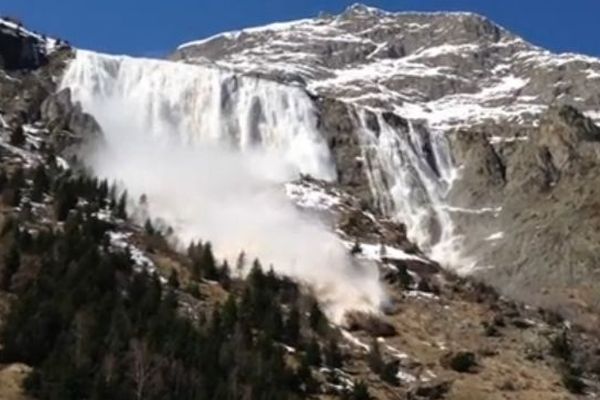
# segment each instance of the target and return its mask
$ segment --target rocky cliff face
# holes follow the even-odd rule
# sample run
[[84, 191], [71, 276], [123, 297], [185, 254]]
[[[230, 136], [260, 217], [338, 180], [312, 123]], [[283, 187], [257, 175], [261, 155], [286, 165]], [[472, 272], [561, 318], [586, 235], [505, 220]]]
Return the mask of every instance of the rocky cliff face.
[[48, 62], [48, 52], [59, 45], [57, 41], [47, 38], [42, 35], [37, 34], [26, 29], [18, 22], [6, 19], [0, 19], [0, 66], [6, 70], [10, 71], [19, 70], [29, 70], [38, 68]]
[[509, 294], [533, 302], [569, 304], [579, 312], [599, 309], [598, 281], [595, 186], [598, 157], [595, 120], [600, 114], [600, 60], [576, 54], [554, 54], [533, 45], [483, 17], [467, 13], [390, 13], [357, 4], [338, 16], [326, 16], [227, 33], [183, 45], [170, 57], [174, 60], [228, 69], [243, 75], [252, 75], [303, 88], [314, 97], [320, 113], [320, 127], [335, 159], [339, 183], [366, 203], [373, 211], [407, 224], [409, 237], [440, 263], [481, 275]]

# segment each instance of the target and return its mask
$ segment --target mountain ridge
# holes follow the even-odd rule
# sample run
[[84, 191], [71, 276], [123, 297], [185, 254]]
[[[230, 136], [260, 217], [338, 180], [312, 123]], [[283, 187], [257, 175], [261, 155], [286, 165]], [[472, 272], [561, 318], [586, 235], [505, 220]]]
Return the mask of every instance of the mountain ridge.
[[[444, 103], [436, 104], [435, 100], [440, 96], [425, 86], [421, 94], [414, 90], [401, 96], [383, 96], [371, 83], [374, 74], [386, 90], [395, 91], [402, 79], [419, 90], [419, 79], [413, 74], [424, 73], [439, 80], [438, 85], [445, 85], [457, 94], [469, 95], [487, 87], [505, 97], [522, 90], [540, 91], [539, 84], [533, 81], [527, 88], [519, 71], [513, 73], [509, 70], [512, 60], [505, 57], [516, 57], [523, 70], [529, 62], [541, 65], [545, 63], [595, 63], [594, 72], [598, 66], [598, 59], [570, 54], [553, 54], [529, 43], [483, 17], [475, 14], [453, 13], [383, 13], [383, 20], [365, 30], [360, 29], [362, 19], [364, 24], [374, 23], [370, 19], [381, 18], [372, 14], [349, 11], [336, 17], [325, 17], [288, 22], [271, 30], [268, 26], [205, 39], [199, 44], [186, 46], [172, 54], [171, 59], [202, 63], [206, 60], [241, 73], [253, 73], [264, 76], [271, 76], [281, 81], [296, 81], [318, 95], [348, 99], [381, 108], [381, 101], [401, 116], [412, 118], [433, 119], [433, 124], [439, 123], [424, 107], [445, 111]], [[457, 57], [465, 59], [473, 56], [485, 58], [490, 51], [501, 59], [488, 61], [500, 70], [487, 77], [491, 84], [480, 87], [464, 84], [473, 77], [457, 70], [470, 64], [468, 60], [443, 60], [453, 52], [458, 52]], [[451, 25], [464, 26], [454, 33], [445, 31], [443, 38], [434, 33], [427, 44], [417, 38], [415, 43], [404, 43], [415, 35], [405, 28], [412, 24], [416, 28], [423, 17], [431, 27], [423, 26], [429, 33], [444, 28], [444, 19]], [[463, 99], [467, 111], [476, 114], [489, 114], [493, 118], [496, 107], [476, 108], [471, 104], [480, 99], [448, 98], [458, 104]], [[341, 64], [344, 68], [322, 65], [324, 58], [335, 60], [337, 55], [331, 53], [327, 46], [340, 47], [344, 57], [351, 57]], [[354, 57], [356, 65], [367, 65], [365, 57], [375, 57], [374, 69], [370, 70], [358, 68], [347, 70]], [[344, 34], [354, 50], [357, 46], [366, 48], [363, 55], [353, 55], [344, 49]], [[491, 42], [480, 49], [467, 47], [477, 45], [472, 42], [485, 37], [490, 35]], [[445, 80], [438, 67], [446, 62], [448, 71], [456, 73]], [[418, 108], [390, 107], [390, 104], [401, 102], [414, 103]], [[521, 108], [540, 106], [523, 96]], [[353, 92], [352, 85], [362, 85], [360, 96]], [[518, 116], [522, 111], [508, 109], [507, 113]], [[376, 36], [372, 41], [365, 32], [370, 31]], [[308, 41], [315, 41], [315, 48], [307, 47]], [[434, 62], [438, 68], [427, 67], [427, 62]], [[418, 97], [423, 97], [423, 104], [414, 100]], [[512, 75], [516, 75], [516, 79], [505, 81]], [[396, 74], [396, 83], [389, 79]], [[365, 93], [374, 99], [364, 99]], [[502, 68], [510, 73], [500, 74]], [[494, 92], [480, 96], [484, 99]], [[589, 100], [595, 107], [598, 101]], [[456, 47], [447, 46], [456, 41]], [[395, 39], [392, 32], [399, 32]], [[419, 49], [427, 51], [419, 55]], [[402, 40], [404, 32], [408, 39]], [[339, 80], [330, 80], [337, 75]], [[542, 103], [548, 103], [548, 99], [543, 99]], [[445, 46], [436, 45], [437, 41]], [[552, 94], [543, 94], [547, 98]]]

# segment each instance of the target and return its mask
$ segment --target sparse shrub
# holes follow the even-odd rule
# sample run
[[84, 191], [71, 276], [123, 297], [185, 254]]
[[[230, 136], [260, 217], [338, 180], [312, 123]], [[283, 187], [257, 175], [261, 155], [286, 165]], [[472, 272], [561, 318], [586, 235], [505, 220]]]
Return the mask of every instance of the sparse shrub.
[[500, 337], [501, 333], [496, 324], [485, 321], [482, 323], [484, 330], [484, 335], [488, 337]]
[[406, 266], [405, 265], [402, 265], [398, 266], [398, 271], [397, 275], [400, 286], [405, 290], [410, 288], [410, 287], [413, 283], [413, 279], [410, 274], [409, 274]]
[[585, 394], [586, 385], [581, 378], [578, 373], [570, 368], [565, 368], [562, 373], [561, 379], [562, 383], [566, 389], [570, 392], [574, 394], [580, 395]]
[[202, 298], [201, 297], [201, 294], [198, 285], [194, 283], [190, 283], [187, 287], [186, 291], [195, 298], [198, 299]]
[[566, 331], [563, 331], [562, 333], [556, 336], [552, 339], [550, 343], [551, 349], [551, 353], [553, 356], [565, 361], [570, 361], [572, 356], [572, 350], [570, 342]]
[[346, 398], [346, 399], [351, 400], [368, 400], [372, 399], [367, 386], [364, 382], [360, 381], [359, 381], [354, 384], [354, 385], [351, 392], [350, 393]]
[[445, 368], [451, 369], [457, 372], [464, 373], [474, 373], [477, 365], [476, 357], [474, 353], [465, 351], [461, 351], [456, 353], [449, 353], [442, 358], [441, 363]]
[[384, 367], [380, 374], [381, 379], [386, 382], [395, 386], [399, 385], [400, 382], [398, 378], [398, 372], [399, 368], [398, 361], [393, 361], [391, 362], [385, 363]]
[[350, 251], [352, 255], [362, 254], [362, 248], [359, 242], [357, 241], [356, 241]]

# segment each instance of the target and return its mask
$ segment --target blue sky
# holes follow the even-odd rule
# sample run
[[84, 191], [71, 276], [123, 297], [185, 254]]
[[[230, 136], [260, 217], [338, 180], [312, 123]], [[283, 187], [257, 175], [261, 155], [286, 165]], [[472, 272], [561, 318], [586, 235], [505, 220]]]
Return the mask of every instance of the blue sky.
[[[66, 39], [78, 47], [113, 53], [152, 56], [161, 56], [168, 53], [181, 43], [211, 35], [215, 33], [273, 22], [315, 16], [321, 11], [337, 13], [355, 1], [331, 0], [98, 0], [0, 0], [0, 14], [18, 17], [33, 29]], [[480, 13], [531, 41], [554, 51], [571, 51], [600, 56], [600, 42], [597, 26], [600, 13], [600, 0], [364, 0], [366, 4], [392, 11], [431, 10], [437, 11], [450, 10], [472, 11]]]

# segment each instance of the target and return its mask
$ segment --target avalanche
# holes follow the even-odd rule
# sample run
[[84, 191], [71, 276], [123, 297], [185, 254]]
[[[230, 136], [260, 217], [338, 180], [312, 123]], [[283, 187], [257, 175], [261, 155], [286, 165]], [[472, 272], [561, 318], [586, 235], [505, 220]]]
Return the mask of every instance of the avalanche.
[[184, 243], [198, 239], [211, 240], [217, 252], [233, 261], [242, 249], [250, 256], [259, 258], [263, 264], [306, 283], [313, 289], [334, 321], [341, 322], [347, 310], [359, 310], [377, 313], [385, 297], [375, 265], [355, 262], [337, 237], [316, 219], [299, 211], [285, 195], [284, 184], [305, 173], [324, 179], [334, 179], [335, 175], [328, 149], [316, 128], [315, 110], [308, 96], [300, 89], [208, 68], [163, 61], [116, 57], [80, 51], [64, 75], [62, 87], [71, 89], [75, 100], [80, 101], [84, 109], [94, 115], [104, 129], [104, 141], [91, 147], [83, 158], [98, 175], [120, 182], [134, 199], [146, 194], [150, 214], [160, 218], [173, 227], [180, 241]]

